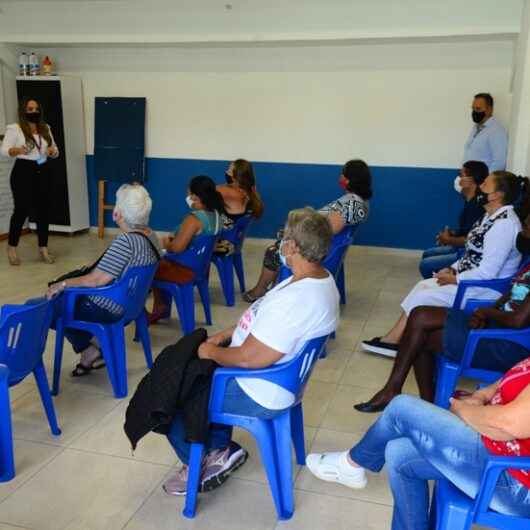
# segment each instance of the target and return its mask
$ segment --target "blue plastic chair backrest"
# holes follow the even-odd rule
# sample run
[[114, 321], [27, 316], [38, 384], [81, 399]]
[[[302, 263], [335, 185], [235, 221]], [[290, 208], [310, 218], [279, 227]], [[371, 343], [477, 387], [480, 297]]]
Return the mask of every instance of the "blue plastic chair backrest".
[[120, 279], [113, 283], [104, 287], [94, 288], [91, 295], [103, 297], [114, 302], [126, 310], [122, 317], [128, 322], [137, 318], [144, 309], [146, 299], [159, 262], [151, 265], [130, 267]]
[[354, 236], [357, 229], [358, 225], [350, 225], [352, 226], [347, 226], [340, 232], [334, 236], [332, 242], [330, 250], [322, 263], [323, 266], [335, 276], [336, 276], [349, 248], [353, 242]]
[[241, 370], [240, 376], [246, 376], [254, 378], [263, 379], [274, 383], [291, 392], [295, 397], [295, 404], [300, 402], [303, 396], [307, 383], [315, 365], [328, 339], [328, 335], [309, 340], [302, 348], [300, 352], [291, 360], [285, 363], [275, 365], [269, 368], [257, 370]]
[[234, 245], [234, 249], [235, 253], [240, 253], [244, 242], [245, 237], [251, 222], [252, 222], [253, 218], [250, 214], [246, 214], [246, 215], [240, 218], [236, 221], [231, 229], [227, 230], [223, 230], [220, 235], [220, 239], [230, 241]]
[[52, 303], [47, 301], [34, 305], [3, 305], [0, 316], [0, 364], [6, 365], [9, 370], [9, 385], [16, 384], [33, 371], [42, 358], [53, 315]]
[[126, 309], [123, 318], [127, 321], [135, 320], [145, 308], [145, 302], [155, 274], [158, 266], [158, 262], [152, 265], [146, 266], [131, 267], [119, 282], [123, 282], [126, 292], [126, 303], [122, 306]]
[[170, 253], [166, 253], [165, 258], [192, 269], [195, 274], [195, 279], [198, 280], [202, 279], [208, 275], [211, 259], [216, 243], [220, 235], [195, 236], [186, 250], [178, 254]]

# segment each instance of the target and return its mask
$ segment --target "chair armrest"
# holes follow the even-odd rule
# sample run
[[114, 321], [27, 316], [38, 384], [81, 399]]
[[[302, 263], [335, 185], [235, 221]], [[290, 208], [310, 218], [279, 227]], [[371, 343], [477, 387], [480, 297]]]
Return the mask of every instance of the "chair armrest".
[[507, 291], [511, 283], [511, 278], [502, 278], [504, 279], [480, 280], [463, 280], [458, 282], [457, 292], [455, 298], [453, 305], [453, 309], [460, 309], [467, 289], [475, 287], [481, 287], [491, 289], [503, 294]]
[[496, 486], [501, 472], [508, 468], [513, 469], [530, 469], [530, 457], [522, 457], [490, 456], [487, 461], [479, 490], [476, 497], [473, 510], [470, 515], [471, 517], [480, 512], [484, 513], [487, 512]]
[[472, 299], [468, 299], [464, 307], [464, 312], [470, 316], [476, 309], [484, 307], [489, 307], [495, 304], [496, 300], [490, 300]]
[[506, 340], [518, 344], [526, 349], [530, 350], [530, 328], [518, 330], [498, 328], [493, 329], [473, 330], [469, 333], [460, 366], [461, 371], [471, 366], [471, 362], [477, 346], [480, 340], [485, 339], [489, 339]]
[[123, 305], [127, 290], [125, 283], [119, 281], [100, 287], [68, 287], [62, 292], [64, 312], [64, 316], [73, 317], [75, 309], [75, 302], [79, 296], [100, 296], [111, 299], [120, 305]]

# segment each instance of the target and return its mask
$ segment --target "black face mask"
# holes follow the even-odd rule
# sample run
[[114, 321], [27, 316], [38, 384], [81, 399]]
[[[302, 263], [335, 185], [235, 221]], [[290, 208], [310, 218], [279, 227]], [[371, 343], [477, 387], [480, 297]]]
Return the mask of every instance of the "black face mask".
[[475, 199], [478, 205], [483, 206], [487, 205], [489, 201], [488, 198], [488, 194], [485, 193], [481, 191], [478, 191], [475, 197]]
[[32, 113], [26, 112], [25, 115], [26, 120], [31, 123], [36, 124], [40, 122], [40, 116], [41, 116], [40, 112], [30, 112]]
[[519, 252], [524, 255], [529, 255], [530, 253], [530, 238], [524, 236], [522, 232], [521, 232], [517, 234], [516, 243], [516, 247]]
[[233, 177], [227, 172], [225, 172], [225, 179], [227, 184], [232, 184], [233, 182]]
[[485, 117], [485, 112], [473, 111], [472, 112], [472, 118], [473, 122], [477, 123], [477, 124], [481, 122]]

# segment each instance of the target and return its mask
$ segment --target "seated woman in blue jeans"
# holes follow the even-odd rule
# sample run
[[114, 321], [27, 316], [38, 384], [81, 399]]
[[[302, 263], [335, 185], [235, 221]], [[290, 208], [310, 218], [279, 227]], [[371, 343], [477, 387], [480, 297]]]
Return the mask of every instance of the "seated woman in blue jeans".
[[[429, 526], [429, 480], [446, 479], [467, 495], [474, 498], [478, 492], [486, 461], [490, 455], [519, 456], [530, 456], [530, 359], [526, 359], [509, 371], [499, 382], [460, 400], [451, 399], [451, 411], [446, 410], [415, 397], [403, 395], [396, 397], [360, 441], [350, 451], [334, 453], [310, 454], [307, 458], [307, 466], [315, 476], [325, 481], [336, 482], [352, 488], [364, 488], [367, 483], [365, 471], [379, 472], [386, 463], [390, 487], [394, 500], [392, 530], [426, 530]], [[491, 508], [503, 514], [530, 518], [530, 470], [507, 470], [501, 474], [493, 495]]]
[[[152, 203], [150, 196], [143, 186], [135, 184], [124, 184], [117, 191], [113, 219], [122, 232], [111, 243], [93, 269], [85, 275], [53, 284], [48, 290], [47, 298], [53, 298], [60, 294], [66, 287], [89, 287], [93, 288], [106, 286], [122, 277], [129, 267], [151, 265], [159, 261], [160, 247], [156, 235], [148, 226]], [[74, 329], [65, 329], [65, 335], [76, 353], [80, 354], [80, 359], [71, 375], [75, 377], [88, 375], [91, 371], [105, 366], [99, 347], [92, 342], [92, 335], [86, 331]], [[89, 296], [79, 296], [76, 302], [75, 319], [91, 322], [111, 323], [120, 320], [123, 314], [123, 308], [103, 296], [93, 295]], [[60, 299], [56, 309], [60, 311]]]
[[[339, 297], [334, 278], [319, 264], [328, 252], [332, 237], [331, 227], [327, 219], [310, 208], [290, 211], [281, 246], [281, 259], [286, 261], [293, 272], [292, 277], [280, 283], [249, 307], [240, 318], [238, 324], [214, 335], [199, 347], [198, 353], [200, 358], [213, 360], [221, 366], [255, 369], [284, 363], [294, 358], [308, 340], [330, 334], [336, 329], [339, 317]], [[223, 411], [266, 419], [274, 417], [293, 404], [294, 396], [287, 390], [273, 383], [254, 379], [236, 379], [227, 384]], [[245, 462], [248, 455], [246, 451], [231, 440], [232, 428], [212, 424], [201, 474], [201, 491], [208, 491], [222, 485], [231, 473]], [[186, 442], [182, 416], [175, 416], [167, 438], [184, 466], [164, 486], [164, 490], [171, 495], [184, 495], [186, 491], [190, 445]]]
[[[367, 402], [354, 405], [355, 410], [368, 413], [382, 411], [393, 398], [401, 392], [409, 371], [413, 368], [420, 395], [424, 400], [432, 402], [434, 398], [434, 379], [435, 355], [443, 351], [445, 356], [455, 361], [461, 360], [470, 330], [486, 327], [521, 328], [530, 327], [530, 264], [518, 272], [510, 291], [497, 300], [494, 306], [477, 309], [470, 318], [464, 311], [428, 306], [419, 306], [412, 311], [399, 346], [392, 370], [385, 385]], [[479, 342], [472, 363], [472, 367], [501, 372], [505, 372], [517, 363], [530, 355], [530, 351], [526, 350], [517, 344], [503, 340], [490, 340], [486, 339]], [[516, 247], [521, 254], [526, 255], [530, 252], [530, 214], [525, 220], [523, 231], [518, 234], [516, 241]]]

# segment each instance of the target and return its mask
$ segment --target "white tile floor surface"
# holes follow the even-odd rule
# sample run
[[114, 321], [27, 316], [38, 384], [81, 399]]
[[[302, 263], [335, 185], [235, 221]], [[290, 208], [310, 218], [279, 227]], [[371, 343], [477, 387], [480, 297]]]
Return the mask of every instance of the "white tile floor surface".
[[[11, 390], [17, 476], [13, 481], [0, 485], [0, 530], [178, 530], [182, 529], [249, 530], [295, 529], [382, 530], [390, 527], [392, 501], [384, 475], [370, 475], [368, 488], [357, 491], [315, 480], [306, 469], [297, 468], [295, 485], [296, 513], [290, 521], [278, 522], [262, 465], [252, 438], [243, 431], [237, 431], [234, 437], [250, 451], [249, 461], [219, 490], [201, 496], [197, 517], [193, 521], [181, 517], [183, 500], [164, 495], [160, 484], [175, 471], [178, 462], [165, 438], [152, 433], [144, 438], [133, 456], [122, 429], [127, 401], [114, 399], [104, 370], [84, 378], [72, 379], [68, 373], [76, 362], [71, 349], [67, 344], [63, 362], [62, 393], [54, 400], [63, 436], [53, 437], [50, 433], [32, 377]], [[361, 353], [359, 340], [385, 330], [398, 314], [400, 300], [418, 279], [416, 254], [355, 247], [348, 253], [346, 271], [348, 302], [343, 309], [337, 340], [330, 342], [328, 358], [319, 362], [311, 378], [304, 401], [307, 452], [349, 448], [376, 417], [355, 412], [351, 405], [371, 396], [385, 380], [392, 364], [392, 360]], [[94, 260], [108, 243], [88, 234], [73, 237], [55, 235], [49, 245], [59, 258], [54, 266], [38, 262], [34, 235], [24, 237], [19, 248], [23, 264], [18, 268], [9, 267], [4, 257], [5, 242], [0, 244], [0, 303], [18, 303], [43, 293], [47, 281], [59, 274]], [[226, 308], [215, 269], [211, 281], [213, 321], [212, 333], [234, 323], [247, 305], [238, 296], [235, 308]], [[132, 339], [129, 329], [127, 340], [130, 395], [146, 371], [142, 350]], [[181, 335], [178, 320], [173, 316], [169, 322], [150, 328], [154, 355]], [[244, 252], [247, 282], [251, 284], [256, 278], [265, 241], [248, 240]], [[45, 356], [49, 377], [55, 335], [51, 331]], [[411, 379], [407, 384], [408, 392], [417, 392]], [[198, 326], [203, 322], [202, 311], [198, 308]]]

